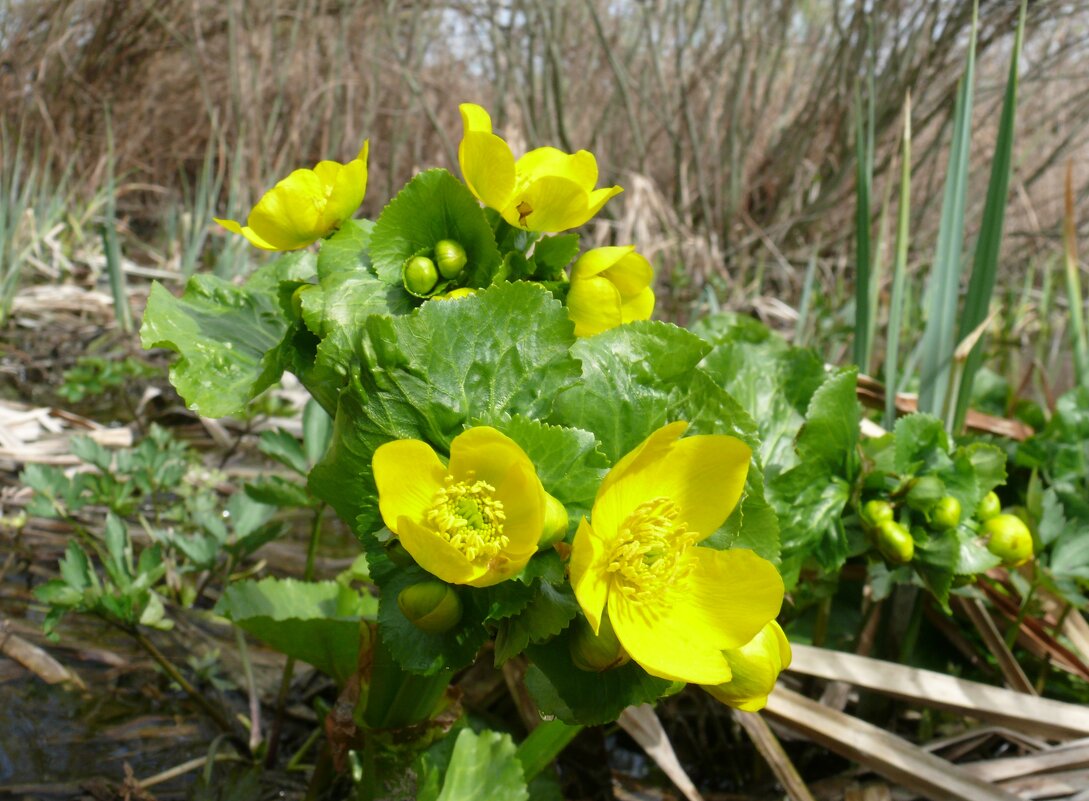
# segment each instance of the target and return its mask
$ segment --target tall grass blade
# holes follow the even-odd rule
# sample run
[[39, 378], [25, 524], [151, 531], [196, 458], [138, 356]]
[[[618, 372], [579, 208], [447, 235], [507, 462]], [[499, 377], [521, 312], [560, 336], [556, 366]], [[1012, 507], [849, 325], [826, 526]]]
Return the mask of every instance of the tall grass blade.
[[795, 327], [793, 343], [799, 346], [805, 346], [807, 339], [807, 331], [813, 288], [816, 276], [816, 268], [819, 249], [819, 245], [815, 245], [808, 261], [804, 278], [801, 298], [799, 304], [799, 312]]
[[856, 95], [856, 217], [855, 221], [856, 255], [854, 361], [864, 373], [867, 369], [872, 346], [871, 303], [871, 277], [872, 259], [870, 235], [871, 231], [870, 197], [872, 185], [873, 98], [871, 93], [867, 99], [868, 110], [864, 117], [862, 96], [860, 89]]
[[104, 220], [101, 227], [104, 251], [112, 296], [114, 302], [115, 318], [119, 328], [123, 333], [131, 333], [133, 329], [133, 321], [126, 290], [126, 283], [121, 260], [120, 244], [117, 236], [115, 154], [112, 127], [107, 109], [106, 123], [107, 129], [107, 196]]
[[[981, 226], [976, 245], [972, 270], [957, 337], [962, 342], [987, 318], [996, 280], [1009, 186], [1019, 81], [1018, 76], [1025, 22], [1027, 0], [1022, 0], [993, 159]], [[968, 354], [962, 369], [954, 419], [954, 431], [962, 430], [967, 413], [975, 376], [983, 362], [983, 337], [980, 337]]]
[[954, 112], [952, 137], [939, 228], [938, 242], [928, 287], [927, 320], [921, 343], [919, 410], [945, 418], [951, 377], [950, 370], [956, 342], [955, 334], [958, 293], [962, 269], [962, 257], [974, 88], [975, 57], [978, 21], [978, 0], [973, 5], [973, 18], [965, 70], [958, 88]]
[[1083, 310], [1084, 300], [1078, 270], [1078, 263], [1076, 249], [1076, 227], [1073, 185], [1073, 161], [1067, 163], [1065, 186], [1064, 258], [1066, 285], [1070, 311], [1070, 329], [1074, 353], [1075, 374], [1078, 384], [1082, 386], [1089, 386], [1089, 338], [1086, 331]]
[[901, 166], [901, 176], [892, 289], [889, 308], [884, 377], [885, 389], [885, 406], [884, 427], [891, 432], [896, 420], [895, 398], [897, 393], [898, 379], [897, 373], [904, 300], [905, 282], [909, 242], [911, 166], [911, 98], [910, 93], [905, 98], [903, 111], [904, 125], [902, 137]]

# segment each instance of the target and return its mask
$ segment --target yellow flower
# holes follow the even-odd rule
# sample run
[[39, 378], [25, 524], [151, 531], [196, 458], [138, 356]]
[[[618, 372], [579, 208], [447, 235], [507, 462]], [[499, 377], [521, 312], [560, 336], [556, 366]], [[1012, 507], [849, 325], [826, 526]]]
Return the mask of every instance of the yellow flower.
[[215, 218], [216, 222], [229, 231], [242, 235], [258, 248], [273, 251], [285, 251], [301, 249], [328, 235], [354, 214], [364, 199], [367, 181], [367, 162], [369, 142], [365, 141], [355, 159], [344, 164], [332, 161], [321, 161], [312, 169], [297, 169], [265, 193], [250, 212], [245, 228], [233, 220]]
[[458, 149], [459, 164], [468, 187], [483, 204], [498, 211], [510, 225], [538, 232], [559, 232], [582, 225], [595, 215], [609, 199], [624, 190], [618, 186], [596, 189], [598, 170], [595, 157], [585, 149], [571, 155], [549, 146], [530, 151], [516, 161], [508, 144], [493, 133], [490, 115], [480, 106], [467, 103], [459, 105], [465, 132]]
[[747, 549], [719, 550], [698, 545], [723, 524], [742, 494], [751, 454], [749, 447], [731, 436], [709, 435], [680, 438], [688, 424], [682, 421], [662, 426], [608, 472], [595, 498], [589, 523], [584, 517], [574, 538], [569, 573], [578, 602], [595, 633], [599, 630], [604, 609], [623, 648], [648, 673], [668, 680], [717, 685], [731, 680], [731, 665], [723, 652], [746, 645], [779, 611], [785, 590], [775, 566]]
[[596, 248], [584, 253], [573, 266], [567, 300], [568, 314], [575, 324], [575, 336], [589, 336], [634, 320], [645, 320], [651, 316], [656, 301], [652, 288], [653, 270], [647, 259], [635, 252], [634, 246]]
[[728, 682], [714, 686], [703, 686], [705, 690], [721, 702], [744, 711], [754, 712], [763, 709], [781, 671], [789, 667], [792, 657], [790, 645], [778, 622], [772, 621], [765, 626], [750, 642], [739, 648], [726, 651], [725, 656], [731, 667], [732, 679]]
[[545, 523], [547, 495], [529, 458], [517, 444], [494, 428], [480, 425], [461, 433], [451, 443], [449, 465], [445, 467], [429, 444], [419, 440], [398, 440], [381, 445], [375, 452], [372, 463], [382, 519], [418, 564], [445, 582], [483, 587], [492, 585], [518, 574], [536, 551]]

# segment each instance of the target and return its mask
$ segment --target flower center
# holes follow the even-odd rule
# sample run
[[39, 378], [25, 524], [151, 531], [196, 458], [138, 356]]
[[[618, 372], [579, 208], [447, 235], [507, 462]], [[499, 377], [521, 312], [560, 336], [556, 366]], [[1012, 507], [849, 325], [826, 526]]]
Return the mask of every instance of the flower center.
[[509, 538], [502, 533], [505, 516], [502, 502], [492, 496], [496, 488], [484, 481], [472, 479], [456, 482], [448, 475], [445, 480], [445, 486], [436, 493], [433, 503], [426, 513], [425, 520], [433, 530], [465, 555], [469, 561], [480, 564], [487, 564], [509, 544]]
[[670, 590], [687, 577], [692, 568], [683, 557], [687, 549], [697, 541], [698, 535], [687, 530], [686, 524], [677, 522], [679, 511], [674, 502], [663, 496], [639, 505], [620, 527], [618, 541], [610, 557], [607, 570], [613, 577], [612, 586], [632, 600], [642, 600], [661, 595]]

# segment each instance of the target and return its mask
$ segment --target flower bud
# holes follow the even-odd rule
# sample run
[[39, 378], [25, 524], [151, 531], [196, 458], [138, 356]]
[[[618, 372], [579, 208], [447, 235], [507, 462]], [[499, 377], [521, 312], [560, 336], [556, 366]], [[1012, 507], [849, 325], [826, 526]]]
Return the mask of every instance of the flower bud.
[[435, 580], [428, 580], [407, 587], [400, 592], [397, 598], [398, 606], [406, 618], [417, 628], [429, 634], [441, 634], [456, 626], [462, 616], [462, 603], [455, 590], [446, 583]]
[[447, 279], [454, 279], [460, 275], [467, 262], [467, 256], [465, 250], [460, 243], [454, 240], [444, 239], [436, 243], [434, 247], [435, 262], [441, 275]]
[[862, 512], [862, 517], [865, 523], [872, 527], [876, 527], [886, 520], [892, 520], [894, 515], [892, 505], [886, 501], [878, 499], [869, 500], [863, 507]]
[[538, 550], [542, 550], [550, 547], [557, 542], [563, 540], [567, 533], [569, 522], [568, 514], [564, 505], [551, 495], [546, 493], [545, 521], [538, 545]]
[[959, 524], [961, 517], [961, 506], [958, 500], [951, 496], [943, 496], [931, 511], [929, 521], [932, 527], [937, 530], [943, 531], [955, 528]]
[[1015, 567], [1023, 564], [1033, 557], [1034, 553], [1032, 535], [1025, 523], [1019, 518], [1010, 514], [999, 514], [983, 522], [983, 534], [988, 537], [987, 547], [990, 552], [1001, 559], [1006, 567]]
[[589, 623], [580, 616], [573, 622], [569, 645], [570, 655], [575, 666], [584, 671], [593, 672], [600, 672], [626, 664], [631, 659], [621, 645], [606, 614], [602, 617], [598, 633], [595, 635]]
[[438, 273], [432, 260], [424, 256], [417, 256], [408, 260], [403, 269], [403, 283], [407, 290], [413, 295], [424, 297], [433, 290], [438, 282]]
[[946, 494], [945, 486], [941, 479], [934, 476], [920, 476], [912, 481], [906, 499], [909, 506], [920, 511], [927, 512]]
[[472, 288], [461, 287], [439, 295], [433, 296], [431, 300], [454, 300], [471, 296], [476, 294], [477, 290]]
[[905, 564], [911, 561], [914, 555], [914, 541], [910, 532], [906, 527], [894, 520], [886, 520], [879, 525], [877, 536], [877, 546], [882, 555], [890, 562], [897, 564]]
[[979, 503], [976, 510], [976, 516], [982, 521], [987, 521], [1001, 513], [1001, 502], [995, 491], [989, 491]]

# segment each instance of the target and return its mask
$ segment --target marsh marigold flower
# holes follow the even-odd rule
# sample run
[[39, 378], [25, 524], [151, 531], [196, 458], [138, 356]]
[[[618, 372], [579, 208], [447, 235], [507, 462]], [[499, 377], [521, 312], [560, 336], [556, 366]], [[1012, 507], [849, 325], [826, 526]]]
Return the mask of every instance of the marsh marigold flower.
[[595, 498], [590, 521], [583, 519], [574, 538], [569, 574], [579, 604], [594, 631], [599, 631], [606, 610], [615, 634], [631, 658], [650, 674], [666, 679], [710, 685], [724, 684], [733, 678], [730, 663], [724, 652], [746, 645], [779, 613], [784, 593], [783, 581], [772, 564], [747, 549], [717, 550], [699, 544], [722, 525], [741, 497], [751, 454], [749, 447], [736, 438], [719, 434], [681, 438], [688, 425], [682, 421], [662, 426], [622, 459], [607, 474]]
[[449, 464], [445, 467], [431, 446], [421, 440], [397, 440], [382, 445], [374, 453], [372, 465], [378, 492], [379, 509], [386, 525], [420, 566], [445, 582], [483, 587], [492, 585], [518, 574], [536, 551], [544, 529], [548, 497], [528, 456], [514, 441], [492, 427], [474, 427], [452, 439]]
[[655, 298], [651, 285], [654, 271], [647, 259], [635, 252], [634, 246], [596, 248], [586, 252], [577, 261], [572, 270], [567, 302], [568, 313], [575, 325], [575, 336], [589, 336], [631, 321], [648, 319], [654, 310]]
[[297, 169], [266, 192], [250, 212], [245, 227], [233, 220], [215, 219], [217, 223], [229, 231], [242, 235], [256, 247], [272, 251], [287, 251], [301, 249], [330, 234], [357, 211], [364, 198], [367, 181], [367, 162], [369, 142], [365, 141], [356, 158], [344, 164], [332, 161], [321, 161], [312, 169]]
[[749, 642], [739, 648], [724, 651], [724, 655], [730, 665], [732, 677], [728, 682], [713, 686], [703, 686], [706, 691], [721, 702], [744, 711], [758, 711], [763, 709], [781, 671], [789, 667], [792, 656], [790, 645], [783, 631], [777, 622], [771, 621]]
[[584, 150], [569, 154], [552, 147], [536, 148], [516, 160], [508, 144], [492, 132], [491, 119], [487, 111], [478, 105], [466, 103], [459, 106], [465, 130], [458, 151], [459, 162], [465, 182], [476, 197], [485, 205], [498, 211], [510, 225], [537, 232], [558, 232], [581, 226], [595, 215], [609, 199], [623, 191], [619, 186], [597, 189], [598, 169], [594, 154]]

